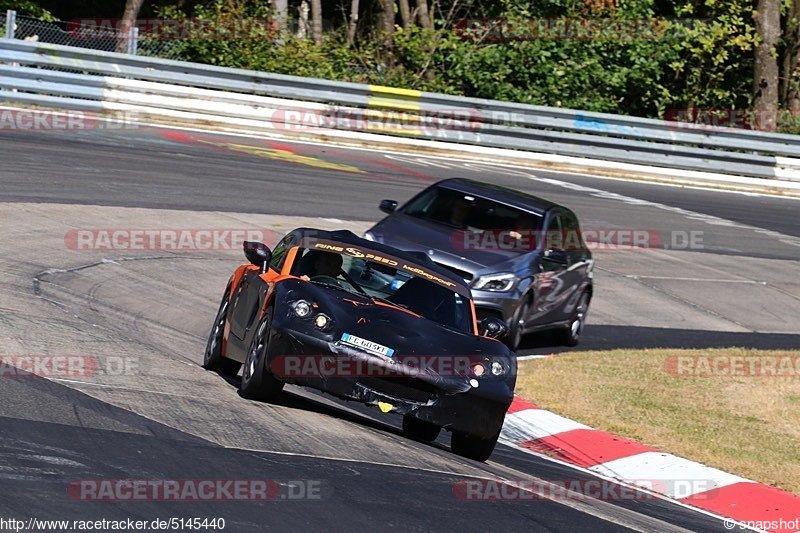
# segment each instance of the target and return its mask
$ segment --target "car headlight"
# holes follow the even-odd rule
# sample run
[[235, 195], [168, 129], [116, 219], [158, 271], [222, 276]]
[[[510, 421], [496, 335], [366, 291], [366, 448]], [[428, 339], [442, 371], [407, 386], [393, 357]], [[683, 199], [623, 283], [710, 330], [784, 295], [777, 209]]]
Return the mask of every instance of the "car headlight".
[[513, 287], [518, 279], [513, 273], [496, 273], [480, 276], [472, 284], [472, 288], [476, 290], [482, 290], [496, 292], [503, 292], [510, 291]]
[[314, 317], [314, 324], [318, 329], [323, 330], [329, 329], [332, 323], [331, 318], [321, 312]]
[[493, 359], [482, 362], [476, 362], [470, 365], [470, 376], [477, 378], [500, 377], [505, 376], [510, 370], [509, 364], [505, 361], [493, 358]]
[[501, 376], [507, 373], [508, 369], [504, 364], [496, 360], [492, 362], [490, 367], [492, 375], [497, 376]]
[[312, 312], [312, 304], [305, 300], [298, 300], [291, 303], [290, 306], [296, 316], [300, 318], [305, 318], [309, 317]]

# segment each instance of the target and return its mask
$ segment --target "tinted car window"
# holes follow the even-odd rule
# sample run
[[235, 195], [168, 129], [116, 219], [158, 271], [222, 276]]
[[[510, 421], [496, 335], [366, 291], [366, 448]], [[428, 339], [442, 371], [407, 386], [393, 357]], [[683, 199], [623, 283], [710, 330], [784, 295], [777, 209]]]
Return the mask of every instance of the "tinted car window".
[[542, 221], [541, 216], [488, 199], [442, 187], [435, 187], [415, 199], [400, 211], [406, 215], [439, 223], [465, 230], [538, 230], [541, 226]]
[[563, 249], [563, 242], [564, 244], [562, 223], [560, 215], [556, 212], [550, 215], [545, 233], [545, 242], [544, 249]]
[[284, 263], [286, 255], [286, 251], [291, 247], [294, 241], [294, 237], [291, 235], [287, 235], [276, 245], [272, 253], [272, 257], [268, 266], [273, 270], [280, 271]]
[[562, 231], [564, 235], [565, 244], [563, 248], [571, 252], [581, 252], [587, 249], [583, 239], [578, 220], [575, 214], [570, 211], [564, 211], [562, 214]]
[[[428, 319], [463, 332], [472, 332], [472, 317], [470, 300], [447, 288], [405, 271], [401, 271], [388, 265], [358, 257], [332, 252], [321, 252], [317, 250], [301, 249], [297, 260], [292, 268], [292, 275], [307, 277], [309, 281], [359, 294], [363, 292], [372, 297], [384, 299], [394, 304], [405, 308]], [[325, 266], [319, 259], [325, 256], [338, 256], [341, 273], [337, 275], [332, 268], [321, 273], [319, 266]]]

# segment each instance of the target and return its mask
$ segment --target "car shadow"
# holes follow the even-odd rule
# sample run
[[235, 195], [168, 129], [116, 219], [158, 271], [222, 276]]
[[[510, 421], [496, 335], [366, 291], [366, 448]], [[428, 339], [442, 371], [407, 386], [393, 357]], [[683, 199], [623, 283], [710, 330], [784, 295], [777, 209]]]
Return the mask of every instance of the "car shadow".
[[[298, 385], [290, 385], [291, 389], [285, 389], [275, 401], [268, 403], [272, 405], [322, 414], [328, 416], [383, 432], [390, 433], [420, 444], [427, 445], [449, 453], [447, 433], [444, 429], [438, 439], [433, 442], [416, 441], [406, 436], [401, 429], [402, 418], [398, 415], [389, 415], [397, 424], [375, 419], [371, 416], [373, 408], [354, 401], [347, 401], [311, 388], [302, 387]], [[237, 393], [243, 400], [254, 401], [243, 397], [239, 389], [242, 377], [218, 374], [226, 382], [237, 389]], [[342, 405], [342, 407], [331, 405], [323, 400], [328, 400]], [[319, 401], [314, 400], [314, 396], [320, 397]], [[301, 394], [297, 389], [301, 390], [306, 394]], [[354, 413], [346, 408], [358, 412]]]
[[596, 350], [662, 348], [685, 349], [694, 349], [740, 347], [769, 350], [800, 349], [800, 334], [759, 333], [755, 332], [735, 332], [666, 328], [661, 328], [607, 325], [587, 325], [583, 332], [580, 344], [572, 348], [558, 345], [552, 332], [545, 332], [526, 336], [517, 351], [517, 355], [527, 355]]

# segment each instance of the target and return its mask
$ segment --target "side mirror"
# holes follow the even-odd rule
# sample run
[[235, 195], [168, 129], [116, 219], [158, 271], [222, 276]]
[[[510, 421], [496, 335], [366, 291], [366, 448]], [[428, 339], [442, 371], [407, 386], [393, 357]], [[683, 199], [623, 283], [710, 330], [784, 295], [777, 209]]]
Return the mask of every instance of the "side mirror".
[[250, 263], [261, 268], [261, 272], [266, 272], [266, 267], [271, 259], [272, 254], [269, 248], [263, 243], [255, 241], [244, 241], [243, 245], [244, 255]]
[[380, 210], [388, 214], [392, 213], [396, 210], [398, 203], [397, 201], [385, 199], [380, 202], [379, 207]]
[[490, 316], [482, 319], [478, 324], [481, 335], [496, 339], [500, 339], [504, 337], [508, 334], [509, 329], [505, 322], [496, 317]]
[[566, 250], [551, 248], [544, 251], [544, 259], [560, 265], [567, 265], [569, 262], [569, 258]]

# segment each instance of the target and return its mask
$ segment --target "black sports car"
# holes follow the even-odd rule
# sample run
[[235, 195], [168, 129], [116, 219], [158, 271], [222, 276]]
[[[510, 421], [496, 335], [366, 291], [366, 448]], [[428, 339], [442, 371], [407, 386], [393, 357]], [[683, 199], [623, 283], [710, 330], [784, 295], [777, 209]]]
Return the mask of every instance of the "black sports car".
[[204, 359], [204, 368], [233, 375], [244, 365], [240, 389], [245, 398], [268, 400], [276, 398], [286, 382], [312, 387], [349, 400], [356, 400], [403, 416], [403, 431], [412, 438], [429, 442], [437, 438], [442, 427], [452, 432], [451, 447], [455, 453], [478, 460], [486, 460], [494, 449], [507, 410], [512, 400], [516, 377], [516, 361], [509, 349], [497, 339], [507, 332], [504, 322], [492, 317], [477, 322], [470, 291], [460, 277], [432, 262], [425, 254], [410, 253], [359, 238], [351, 232], [299, 228], [287, 234], [272, 252], [263, 243], [244, 242], [244, 252], [250, 263], [237, 268], [227, 286], [210, 333]]

